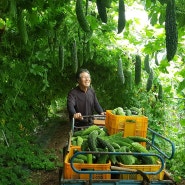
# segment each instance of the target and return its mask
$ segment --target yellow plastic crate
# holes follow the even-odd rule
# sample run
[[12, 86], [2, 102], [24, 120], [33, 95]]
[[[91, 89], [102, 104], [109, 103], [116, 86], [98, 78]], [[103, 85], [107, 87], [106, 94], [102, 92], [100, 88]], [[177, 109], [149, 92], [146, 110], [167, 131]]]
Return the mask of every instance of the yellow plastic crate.
[[[65, 156], [64, 167], [64, 179], [89, 179], [89, 174], [83, 174], [74, 172], [69, 161], [70, 159], [73, 155], [75, 150], [81, 151], [81, 147], [77, 146], [71, 146], [70, 149], [69, 153]], [[89, 171], [87, 170], [94, 171], [110, 171], [111, 167], [111, 162], [110, 162], [106, 164], [94, 164], [78, 163], [74, 163], [74, 167], [78, 170], [83, 171]], [[111, 174], [93, 174], [93, 179], [111, 179]]]
[[[105, 126], [107, 129], [109, 134], [111, 135], [117, 133], [121, 131], [124, 131], [124, 133], [123, 137], [132, 136], [140, 136], [146, 138], [148, 125], [148, 117], [144, 116], [140, 115], [142, 116], [134, 115], [136, 116], [125, 116], [112, 114], [112, 112], [111, 110], [107, 110], [106, 113]], [[144, 146], [146, 146], [146, 142], [142, 142], [140, 143]]]
[[[124, 165], [124, 168], [139, 170], [143, 171], [144, 172], [157, 172], [161, 167], [160, 163], [155, 165]], [[133, 174], [120, 174], [120, 179], [131, 180], [141, 180], [144, 178], [139, 174], [131, 173]], [[158, 174], [154, 175], [150, 174], [147, 174], [147, 176], [149, 179], [150, 180], [163, 180], [164, 178], [164, 170], [163, 170]]]
[[148, 118], [145, 116], [140, 116], [134, 115], [136, 116], [130, 116], [114, 115], [111, 110], [107, 110], [106, 113], [105, 125], [108, 130], [109, 134], [111, 135], [116, 133], [120, 131], [124, 131], [124, 137], [131, 136], [139, 136], [146, 137], [148, 125]]

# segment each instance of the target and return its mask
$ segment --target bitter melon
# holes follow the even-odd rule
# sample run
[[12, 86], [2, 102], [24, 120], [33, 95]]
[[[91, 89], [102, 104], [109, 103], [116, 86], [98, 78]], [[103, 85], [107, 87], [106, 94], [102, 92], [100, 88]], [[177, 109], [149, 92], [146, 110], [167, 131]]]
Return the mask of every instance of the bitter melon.
[[111, 8], [111, 6], [112, 0], [103, 0], [103, 3], [106, 8]]
[[87, 162], [88, 164], [92, 164], [93, 162], [93, 154], [89, 153], [91, 154], [87, 154]]
[[17, 19], [18, 29], [21, 37], [21, 41], [22, 40], [24, 44], [27, 44], [28, 40], [28, 37], [26, 25], [24, 20], [23, 11], [24, 10], [19, 10], [18, 13], [18, 21]]
[[81, 146], [83, 142], [83, 138], [81, 136], [77, 136], [77, 146]]
[[[113, 146], [112, 147], [111, 143], [106, 140], [101, 139], [103, 138], [97, 137], [98, 145], [102, 146], [103, 148], [107, 148], [109, 152], [115, 152], [115, 150]], [[115, 164], [116, 164], [117, 160], [116, 161], [116, 156], [112, 154], [110, 154], [109, 157], [112, 163]]]
[[16, 18], [17, 12], [17, 5], [16, 0], [11, 0], [10, 3], [10, 15], [14, 18]]
[[149, 139], [139, 136], [128, 136], [126, 137], [134, 141], [135, 142], [149, 142]]
[[138, 85], [139, 85], [139, 84], [141, 81], [141, 59], [140, 55], [136, 55], [135, 68], [135, 84]]
[[121, 139], [113, 142], [117, 143], [120, 147], [124, 146], [129, 147], [132, 145], [127, 142]]
[[72, 48], [72, 52], [73, 66], [74, 73], [76, 74], [76, 73], [78, 69], [78, 60], [77, 51], [77, 47], [76, 40], [74, 40], [73, 43]]
[[126, 89], [131, 90], [132, 88], [132, 72], [129, 70], [124, 70], [125, 77], [125, 81]]
[[159, 84], [158, 97], [159, 101], [162, 102], [163, 98], [163, 91], [162, 86], [163, 85]]
[[[133, 155], [119, 155], [119, 158], [120, 162], [126, 165], [133, 165], [135, 163], [136, 159]], [[124, 146], [120, 148], [119, 151], [120, 152], [127, 152], [126, 147]]]
[[[134, 142], [132, 143], [132, 147], [133, 151], [132, 149], [133, 152], [145, 153], [149, 153], [149, 151], [143, 146], [139, 143], [138, 142]], [[139, 159], [140, 157], [144, 165], [145, 164], [155, 164], [155, 161], [153, 156], [140, 156]]]
[[59, 67], [61, 64], [61, 68], [60, 71], [62, 72], [64, 68], [64, 47], [61, 45], [59, 45]]
[[73, 159], [73, 163], [84, 163], [84, 160], [82, 159], [80, 159], [76, 157]]
[[81, 136], [84, 132], [84, 130], [77, 130], [79, 131], [75, 131], [73, 134], [74, 137], [79, 136]]
[[124, 0], [119, 0], [119, 7], [118, 12], [119, 10], [118, 17], [118, 34], [122, 32], [125, 27], [126, 22], [125, 15], [125, 7]]
[[84, 140], [81, 146], [81, 150], [84, 151], [88, 151], [89, 149], [88, 140]]
[[132, 114], [131, 110], [127, 109], [126, 111], [125, 109], [126, 116], [131, 116]]
[[120, 145], [116, 142], [111, 142], [111, 144], [114, 148], [115, 149], [119, 149], [120, 147]]
[[[108, 159], [108, 154], [102, 154], [100, 153], [100, 156], [98, 157], [98, 159], [97, 159], [97, 164], [106, 164]], [[108, 152], [108, 148], [105, 148], [103, 152]], [[102, 152], [100, 151], [100, 152]]]
[[74, 147], [75, 146], [77, 145], [77, 141], [76, 140], [72, 140], [71, 143]]
[[83, 62], [84, 58], [83, 53], [83, 49], [81, 48], [77, 50], [79, 51], [77, 53], [78, 59], [78, 64], [80, 68], [82, 66], [84, 61]]
[[106, 136], [108, 134], [103, 130], [99, 129], [99, 136]]
[[151, 69], [150, 68], [149, 59], [149, 55], [148, 53], [145, 57], [144, 62], [144, 67], [147, 73], [149, 74]]
[[175, 6], [175, 0], [169, 0], [167, 1], [166, 12], [165, 23], [166, 41], [166, 50], [167, 60], [170, 61], [174, 58], [177, 49], [178, 39], [178, 34], [176, 21]]
[[155, 54], [154, 58], [155, 56], [155, 63], [158, 67], [159, 63], [158, 58], [158, 52], [155, 52], [154, 56]]
[[76, 0], [76, 11], [77, 19], [80, 25], [84, 32], [88, 32], [90, 31], [90, 27], [88, 22], [83, 11], [83, 0]]
[[[132, 114], [137, 115], [141, 115], [142, 113], [142, 109], [140, 108], [135, 107], [131, 107], [130, 109], [132, 113]], [[134, 121], [134, 120], [133, 119], [133, 121]]]
[[103, 23], [107, 23], [107, 13], [105, 5], [103, 2], [105, 0], [96, 0], [96, 3], [98, 11], [100, 18]]
[[123, 135], [123, 131], [119, 131], [121, 132], [118, 132], [112, 135], [110, 135], [106, 138], [114, 138], [116, 141], [117, 137], [118, 139], [122, 137]]
[[123, 71], [122, 60], [123, 59], [119, 58], [118, 62], [117, 66], [118, 64], [118, 75], [123, 85], [125, 82], [125, 77]]
[[99, 131], [95, 130], [91, 132], [88, 137], [88, 143], [90, 151], [94, 151], [97, 152], [98, 151], [97, 146], [97, 142], [98, 132]]
[[87, 160], [87, 155], [83, 154], [79, 154], [75, 157], [78, 159], [82, 159], [86, 164]]
[[83, 130], [81, 134], [83, 135], [81, 136], [88, 135], [93, 131], [96, 130], [99, 130], [101, 128], [96, 125], [93, 125], [89, 127], [84, 130]]
[[151, 68], [149, 76], [147, 80], [147, 82], [146, 89], [148, 93], [152, 87], [153, 81], [153, 71]]

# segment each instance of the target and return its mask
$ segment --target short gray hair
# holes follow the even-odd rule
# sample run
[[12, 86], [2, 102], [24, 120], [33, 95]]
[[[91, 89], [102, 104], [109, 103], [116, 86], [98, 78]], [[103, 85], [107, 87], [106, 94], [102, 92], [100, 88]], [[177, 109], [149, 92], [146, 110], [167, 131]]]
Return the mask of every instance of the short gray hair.
[[89, 70], [85, 69], [79, 69], [76, 74], [76, 80], [78, 81], [80, 78], [80, 74], [85, 72], [89, 74], [90, 76], [90, 74]]

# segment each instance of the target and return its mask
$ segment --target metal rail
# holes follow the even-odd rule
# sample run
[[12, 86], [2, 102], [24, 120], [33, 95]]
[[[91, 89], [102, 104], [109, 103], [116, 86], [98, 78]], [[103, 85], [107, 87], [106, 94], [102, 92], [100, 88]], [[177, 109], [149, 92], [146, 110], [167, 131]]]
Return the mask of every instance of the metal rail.
[[[167, 138], [163, 136], [155, 131], [149, 128], [148, 129], [152, 134], [152, 141], [150, 142], [148, 142], [151, 146], [157, 150], [157, 151], [168, 159], [169, 159], [169, 160], [173, 158], [175, 153], [175, 147], [174, 143]], [[157, 136], [161, 138], [170, 143], [171, 147], [171, 155], [169, 156], [164, 152], [159, 149], [155, 144], [155, 137]]]
[[77, 151], [71, 158], [71, 163], [70, 161], [71, 167], [76, 173], [83, 174], [88, 174], [90, 175], [90, 179], [92, 179], [92, 175], [95, 174], [132, 174], [137, 172], [129, 171], [119, 171], [121, 170], [115, 171], [105, 171], [101, 170], [94, 171], [90, 170], [86, 171], [81, 171], [75, 168], [74, 163], [74, 159], [77, 155], [82, 154], [97, 154], [104, 155], [102, 154], [115, 155], [126, 155], [143, 156], [153, 156], [157, 157], [160, 161], [160, 165], [161, 165], [160, 169], [156, 171], [143, 171], [144, 174], [153, 175], [159, 174], [164, 168], [164, 160], [160, 155], [151, 153], [145, 153], [127, 152], [102, 152], [84, 151]]

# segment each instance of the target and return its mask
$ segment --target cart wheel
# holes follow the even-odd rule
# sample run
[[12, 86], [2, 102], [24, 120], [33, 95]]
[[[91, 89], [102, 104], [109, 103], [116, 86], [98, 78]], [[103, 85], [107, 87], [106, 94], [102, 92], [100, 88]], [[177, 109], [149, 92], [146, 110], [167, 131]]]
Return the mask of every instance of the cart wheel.
[[63, 162], [64, 162], [66, 154], [67, 154], [68, 149], [68, 145], [69, 145], [67, 141], [64, 147], [63, 148], [63, 152], [62, 150], [63, 154]]
[[59, 185], [62, 185], [61, 180], [63, 172], [63, 168], [61, 168], [63, 167], [59, 168]]
[[137, 169], [137, 173], [141, 175], [143, 178], [142, 185], [150, 185], [150, 181], [146, 174], [144, 173], [142, 172], [144, 171], [138, 170]]

